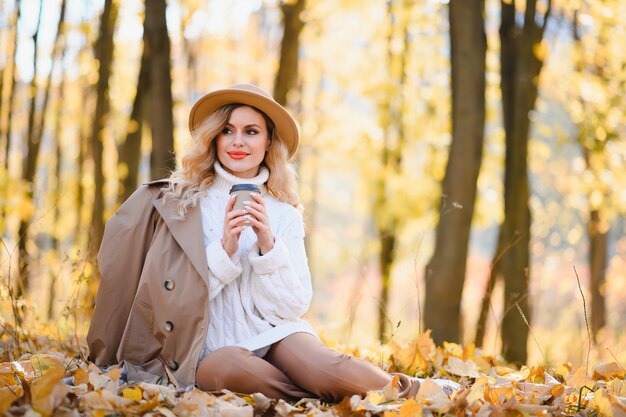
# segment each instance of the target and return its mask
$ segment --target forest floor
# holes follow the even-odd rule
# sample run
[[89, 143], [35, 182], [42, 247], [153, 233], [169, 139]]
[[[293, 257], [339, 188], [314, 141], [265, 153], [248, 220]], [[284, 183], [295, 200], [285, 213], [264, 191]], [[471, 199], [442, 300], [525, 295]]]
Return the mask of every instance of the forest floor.
[[[243, 395], [227, 391], [204, 392], [192, 387], [181, 387], [172, 379], [168, 385], [141, 384], [126, 384], [121, 381], [119, 368], [103, 372], [85, 358], [84, 341], [76, 337], [62, 340], [23, 331], [17, 332], [4, 322], [0, 339], [0, 415], [7, 416], [103, 417], [144, 415], [151, 416], [299, 417], [354, 416], [360, 417], [459, 416], [626, 416], [626, 369], [616, 361], [589, 365], [586, 369], [563, 365], [556, 368], [541, 366], [515, 368], [496, 358], [483, 355], [480, 349], [448, 343], [437, 347], [426, 331], [411, 344], [386, 346], [384, 362], [378, 364], [390, 372], [403, 372], [425, 378], [415, 399], [400, 399], [397, 378], [383, 390], [368, 392], [366, 396], [345, 397], [339, 404], [330, 404], [314, 399], [304, 399], [296, 403], [270, 399], [260, 394]], [[448, 379], [459, 383], [461, 388], [449, 395], [430, 378]], [[347, 353], [364, 357], [358, 349], [344, 349]]]

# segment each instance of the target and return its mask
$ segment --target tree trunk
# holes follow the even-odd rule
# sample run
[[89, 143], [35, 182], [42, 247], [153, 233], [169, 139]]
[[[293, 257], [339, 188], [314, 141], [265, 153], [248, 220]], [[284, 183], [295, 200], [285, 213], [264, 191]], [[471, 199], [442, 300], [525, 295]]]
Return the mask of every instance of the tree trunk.
[[104, 188], [103, 161], [103, 135], [107, 120], [110, 106], [108, 92], [108, 86], [113, 56], [113, 35], [118, 13], [118, 4], [112, 0], [105, 0], [104, 7], [101, 16], [99, 34], [95, 47], [95, 57], [98, 62], [98, 80], [96, 90], [97, 95], [96, 104], [91, 133], [91, 150], [94, 168], [94, 199], [92, 211], [93, 215], [90, 228], [89, 254], [91, 259], [95, 261], [95, 257], [100, 246], [104, 230]]
[[608, 230], [601, 217], [599, 209], [590, 211], [590, 217], [588, 229], [590, 249], [589, 259], [590, 267], [591, 310], [591, 328], [594, 341], [596, 340], [598, 333], [606, 324], [606, 319], [605, 314], [606, 310], [605, 299], [606, 272], [608, 253]]
[[[609, 225], [603, 213], [602, 207], [606, 204], [608, 190], [604, 189], [603, 204], [592, 204], [590, 199], [590, 215], [587, 228], [589, 243], [589, 263], [591, 303], [591, 330], [594, 343], [596, 342], [598, 333], [606, 324], [605, 282], [608, 257], [608, 235]], [[598, 168], [593, 163], [592, 154], [601, 154], [606, 152], [606, 142], [595, 138], [595, 125], [586, 126], [582, 123], [579, 127], [579, 135], [578, 140], [581, 146], [587, 168], [599, 182]], [[579, 101], [585, 114], [589, 115], [588, 120], [602, 120], [603, 116], [597, 115], [598, 110], [581, 97]], [[579, 17], [579, 12], [575, 10], [573, 24], [573, 34], [575, 45], [582, 51], [583, 47], [580, 34]], [[592, 74], [602, 80], [607, 78], [604, 65], [608, 64], [604, 61], [595, 59], [591, 67]], [[611, 36], [605, 25], [601, 25], [599, 33], [600, 44]], [[581, 54], [575, 65], [576, 70], [582, 75], [585, 70], [585, 64]], [[592, 124], [597, 122], [588, 122]]]
[[505, 251], [503, 247], [498, 247], [495, 254], [501, 254], [501, 269], [504, 280], [504, 304], [505, 312], [502, 322], [502, 353], [507, 360], [517, 364], [525, 364], [527, 357], [527, 342], [529, 330], [528, 326], [531, 321], [528, 291], [530, 277], [529, 250], [531, 216], [529, 206], [528, 161], [528, 139], [530, 124], [529, 114], [534, 107], [538, 92], [538, 81], [543, 63], [543, 56], [538, 53], [550, 12], [551, 2], [550, 0], [541, 26], [537, 24], [536, 7], [536, 0], [527, 0], [523, 28], [517, 27], [515, 20], [515, 5], [501, 0], [502, 13], [500, 33], [501, 47], [501, 83], [506, 149], [505, 159], [504, 198], [505, 217], [500, 229], [499, 243], [517, 241]]
[[[59, 275], [62, 270], [63, 249], [60, 237], [61, 221], [62, 216], [61, 209], [61, 196], [64, 191], [64, 185], [62, 179], [62, 145], [61, 141], [62, 133], [62, 123], [65, 94], [64, 96], [65, 84], [65, 71], [62, 58], [65, 54], [65, 48], [68, 43], [64, 40], [63, 46], [59, 44], [61, 67], [60, 81], [57, 89], [56, 108], [53, 133], [55, 157], [55, 167], [54, 178], [55, 182], [54, 205], [54, 213], [52, 237], [52, 247], [56, 254], [59, 266], [56, 273], [51, 269], [50, 272], [49, 295], [49, 301], [47, 313], [49, 322], [55, 317], [55, 310], [56, 288]], [[64, 16], [64, 9], [66, 5], [66, 0], [62, 0], [61, 16]]]
[[168, 177], [174, 171], [176, 164], [174, 153], [173, 122], [173, 102], [171, 89], [172, 85], [170, 70], [170, 42], [166, 22], [166, 5], [165, 0], [145, 0], [144, 41], [148, 48], [150, 63], [150, 116], [152, 140], [151, 167], [151, 175], [152, 179]]
[[426, 327], [431, 328], [434, 341], [439, 344], [445, 341], [460, 342], [463, 338], [461, 303], [466, 267], [469, 239], [477, 187], [477, 181], [482, 159], [485, 113], [486, 37], [484, 27], [484, 0], [451, 0], [449, 8], [451, 56], [452, 123], [452, 139], [447, 166], [442, 188], [441, 211], [437, 227], [434, 253], [426, 268], [426, 296], [424, 316]]
[[118, 166], [123, 173], [118, 194], [118, 204], [122, 204], [134, 191], [138, 185], [138, 174], [141, 155], [142, 129], [143, 125], [146, 96], [150, 88], [150, 61], [146, 49], [146, 45], [144, 42], [144, 49], [138, 78], [136, 94], [133, 104], [126, 138], [119, 148], [119, 157]]
[[11, 139], [12, 112], [14, 105], [14, 95], [16, 80], [16, 64], [18, 44], [18, 30], [20, 18], [20, 14], [21, 0], [16, 0], [16, 13], [14, 30], [13, 59], [9, 62], [10, 68], [11, 80], [9, 84], [7, 112], [5, 140], [5, 158], [4, 162], [7, 175], [9, 170], [9, 155]]
[[274, 85], [274, 97], [277, 102], [284, 106], [288, 105], [289, 92], [296, 88], [298, 72], [298, 67], [299, 37], [304, 25], [301, 16], [305, 8], [306, 0], [298, 0], [294, 2], [285, 2], [281, 7], [283, 22], [283, 34], [280, 53], [279, 65]]
[[[87, 121], [84, 123], [79, 123], [77, 148], [78, 152], [76, 164], [76, 188], [75, 209], [76, 219], [74, 235], [74, 244], [79, 247], [84, 247], [88, 245], [89, 239], [89, 233], [83, 230], [88, 227], [83, 220], [83, 209], [85, 205], [85, 198], [86, 192], [84, 183], [82, 179], [85, 175], [85, 162], [91, 154], [91, 135], [92, 121]], [[93, 112], [94, 107], [93, 98], [93, 89], [89, 88], [84, 88], [81, 97], [82, 108], [89, 112]], [[88, 82], [85, 76], [80, 79], [85, 86]]]
[[[37, 22], [35, 31], [32, 37], [33, 41], [33, 76], [29, 87], [30, 95], [30, 99], [28, 115], [28, 122], [26, 140], [26, 154], [24, 155], [22, 167], [22, 179], [27, 186], [27, 191], [24, 197], [34, 207], [34, 186], [33, 182], [39, 150], [40, 143], [37, 139], [35, 122], [35, 118], [37, 103], [37, 67], [38, 61], [37, 57], [38, 39], [41, 22], [43, 4], [43, 0], [40, 0]], [[16, 295], [20, 298], [29, 291], [29, 271], [30, 261], [27, 250], [28, 228], [32, 219], [32, 216], [22, 216], [18, 230], [18, 279]]]
[[491, 298], [493, 290], [495, 286], [497, 276], [499, 271], [492, 265], [486, 288], [481, 301], [481, 306], [475, 330], [474, 343], [476, 347], [482, 347], [484, 343], [484, 339], [486, 331], [486, 325], [489, 312], [491, 308]]
[[[378, 305], [378, 328], [377, 335], [380, 343], [385, 343], [389, 337], [387, 327], [391, 323], [388, 313], [392, 268], [395, 260], [397, 245], [397, 237], [401, 221], [388, 213], [389, 202], [387, 188], [390, 175], [400, 175], [402, 168], [402, 152], [405, 140], [404, 120], [405, 108], [403, 96], [399, 93], [404, 87], [406, 79], [407, 54], [409, 53], [409, 35], [408, 28], [410, 11], [413, 6], [411, 1], [405, 0], [402, 5], [402, 17], [400, 25], [396, 25], [396, 17], [392, 0], [387, 3], [388, 26], [387, 51], [387, 68], [392, 85], [399, 89], [395, 92], [391, 89], [382, 108], [385, 113], [383, 128], [384, 134], [384, 146], [381, 157], [382, 170], [376, 185], [375, 208], [376, 225], [380, 243], [379, 264], [379, 270], [381, 281], [381, 287]], [[401, 30], [403, 46], [399, 57], [393, 53], [394, 31], [397, 26]], [[395, 65], [398, 58], [400, 63]]]

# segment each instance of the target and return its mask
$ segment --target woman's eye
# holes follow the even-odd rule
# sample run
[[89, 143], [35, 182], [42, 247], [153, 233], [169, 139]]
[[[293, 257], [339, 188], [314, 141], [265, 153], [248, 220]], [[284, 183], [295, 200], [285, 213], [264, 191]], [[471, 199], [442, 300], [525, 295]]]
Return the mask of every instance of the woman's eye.
[[224, 134], [228, 134], [232, 133], [232, 130], [230, 128], [226, 127], [222, 129], [222, 133]]
[[257, 131], [253, 129], [248, 129], [246, 133], [249, 135], [255, 135], [259, 133]]

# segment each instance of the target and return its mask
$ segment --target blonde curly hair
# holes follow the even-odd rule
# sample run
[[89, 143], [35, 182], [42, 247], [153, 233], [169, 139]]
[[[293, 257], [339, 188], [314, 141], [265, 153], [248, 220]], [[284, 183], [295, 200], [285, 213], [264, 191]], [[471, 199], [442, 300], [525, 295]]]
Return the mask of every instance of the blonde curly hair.
[[[192, 133], [194, 144], [182, 158], [181, 167], [172, 173], [169, 179], [169, 184], [164, 191], [165, 198], [175, 198], [179, 200], [177, 208], [180, 215], [184, 217], [189, 207], [197, 205], [204, 191], [214, 182], [216, 175], [214, 164], [218, 161], [216, 149], [216, 138], [227, 124], [233, 111], [237, 108], [247, 106], [243, 104], [227, 104], [219, 108], [205, 119]], [[266, 114], [256, 108], [249, 106], [264, 117], [270, 139], [270, 144], [262, 164], [268, 168], [269, 178], [265, 185], [269, 193], [276, 198], [295, 207], [299, 206], [299, 199], [296, 189], [296, 176], [294, 166], [289, 162], [287, 146], [278, 134], [273, 122]]]

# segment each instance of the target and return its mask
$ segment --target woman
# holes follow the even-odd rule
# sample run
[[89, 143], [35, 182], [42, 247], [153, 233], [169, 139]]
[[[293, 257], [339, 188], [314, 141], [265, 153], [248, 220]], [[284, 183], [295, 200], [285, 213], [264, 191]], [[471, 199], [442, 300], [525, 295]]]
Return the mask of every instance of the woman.
[[[337, 353], [321, 343], [308, 323], [300, 318], [308, 309], [312, 293], [310, 276], [303, 242], [304, 234], [293, 170], [288, 162], [297, 149], [299, 137], [297, 124], [287, 111], [262, 90], [252, 85], [237, 85], [230, 88], [210, 92], [198, 100], [191, 109], [189, 125], [195, 146], [182, 158], [182, 167], [167, 180], [154, 181], [139, 188], [107, 223], [98, 259], [102, 279], [88, 336], [90, 359], [100, 366], [122, 363], [130, 380], [168, 381], [209, 390], [227, 389], [242, 393], [260, 392], [269, 397], [291, 400], [308, 396], [337, 401], [346, 396], [383, 388], [393, 377], [365, 360]], [[231, 186], [241, 183], [257, 184], [261, 190], [243, 210], [233, 210], [235, 199], [228, 196]], [[400, 388], [404, 396], [416, 395], [419, 381], [400, 374]]]

